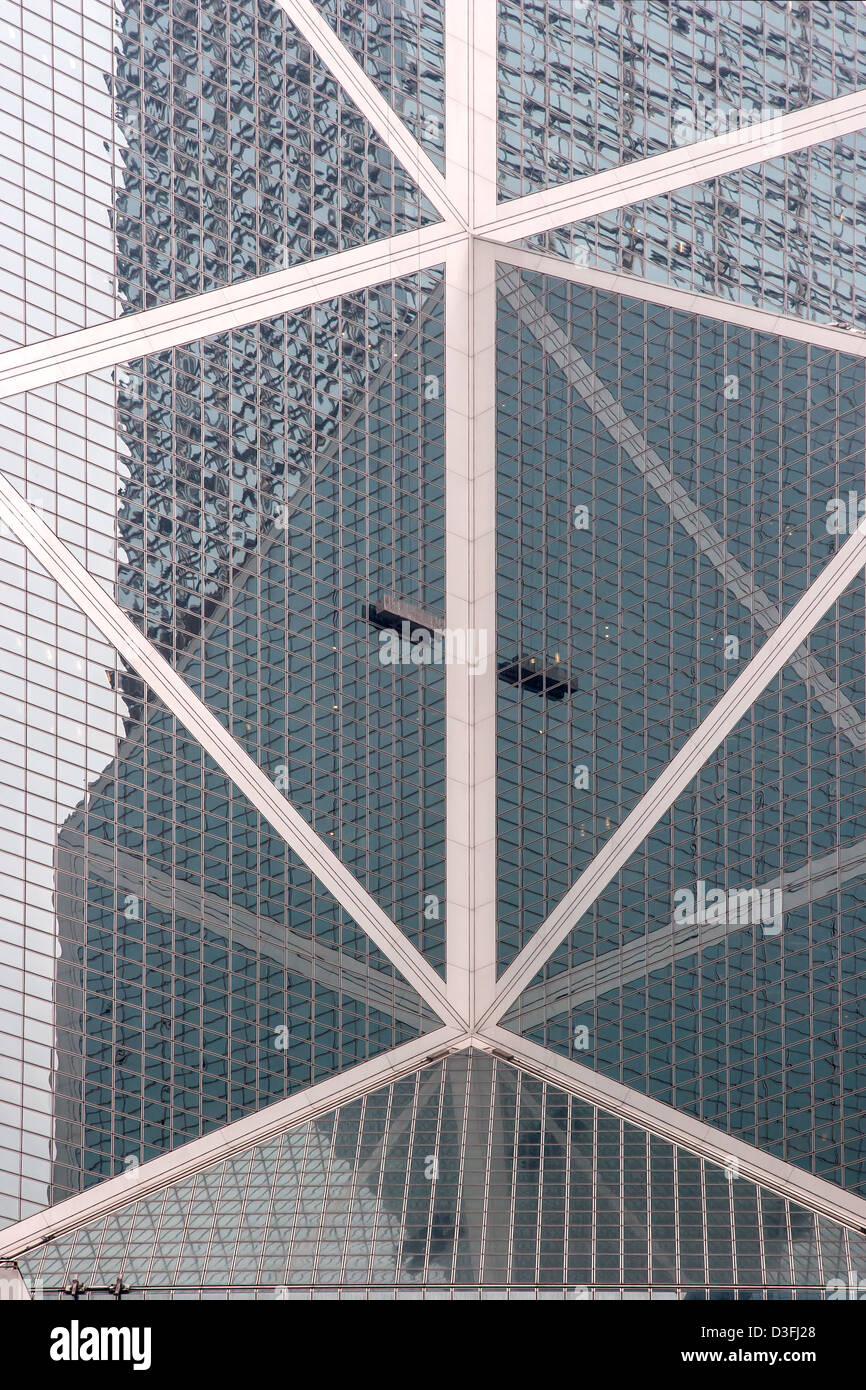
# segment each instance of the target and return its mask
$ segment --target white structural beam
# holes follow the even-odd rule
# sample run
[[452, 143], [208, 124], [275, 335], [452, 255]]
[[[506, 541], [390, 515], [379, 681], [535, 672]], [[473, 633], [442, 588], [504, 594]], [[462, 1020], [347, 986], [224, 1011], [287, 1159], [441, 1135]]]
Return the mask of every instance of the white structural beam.
[[444, 982], [321, 838], [278, 790], [263, 771], [91, 575], [83, 567], [6, 479], [0, 476], [0, 517], [55, 581], [154, 692], [328, 890], [445, 1023], [458, 1024], [460, 1020], [447, 999]]
[[555, 255], [517, 247], [487, 237], [488, 244], [496, 249], [497, 260], [501, 263], [597, 289], [610, 294], [667, 307], [677, 311], [739, 326], [758, 333], [782, 337], [857, 357], [866, 357], [866, 332], [796, 318], [703, 293], [679, 289], [622, 272], [613, 272], [580, 265]]
[[282, 313], [295, 313], [306, 307], [442, 264], [449, 247], [466, 236], [455, 222], [443, 222], [241, 282], [0, 354], [0, 399], [254, 323]]
[[247, 1149], [392, 1082], [446, 1054], [465, 1035], [447, 1026], [386, 1052], [142, 1164], [0, 1231], [0, 1258], [11, 1259], [86, 1224]]
[[[528, 987], [519, 999], [521, 1031], [530, 1031], [543, 1026], [549, 1020], [636, 980], [647, 978], [653, 972], [685, 957], [700, 954], [732, 933], [742, 932], [750, 928], [727, 923], [679, 924], [672, 922], [622, 946]], [[760, 885], [758, 891], [780, 890], [782, 916], [839, 889], [847, 882], [866, 875], [866, 839], [861, 839], [792, 870], [787, 870]]]
[[474, 664], [456, 661], [446, 667], [447, 973], [450, 999], [462, 1017], [471, 1020], [490, 1005], [495, 979], [496, 914], [495, 909], [496, 849], [495, 792], [496, 712], [495, 605], [495, 290], [493, 257], [468, 241], [450, 256], [446, 268], [446, 627], [467, 633], [465, 646], [477, 656]]
[[866, 1200], [811, 1174], [695, 1118], [497, 1026], [487, 1026], [478, 1042], [512, 1064], [522, 1067], [558, 1087], [712, 1163], [729, 1169], [735, 1165], [738, 1175], [845, 1226], [862, 1231], [866, 1224]]
[[[671, 515], [691, 539], [700, 553], [718, 572], [729, 594], [750, 614], [756, 626], [767, 635], [776, 629], [783, 617], [780, 608], [755, 584], [753, 575], [734, 557], [711, 517], [698, 506], [674, 476], [669, 466], [651, 445], [555, 320], [548, 314], [532, 290], [523, 283], [518, 270], [508, 268], [500, 283], [517, 315], [618, 446], [670, 511]], [[860, 751], [866, 747], [866, 728], [857, 709], [825, 672], [821, 664], [804, 649], [794, 654], [790, 665], [811, 695], [828, 714], [838, 732]]]
[[475, 233], [507, 241], [519, 240], [645, 200], [743, 168], [866, 128], [866, 91], [862, 90], [803, 109], [797, 110], [727, 133], [671, 150], [501, 204], [487, 221], [475, 223]]
[[[462, 245], [451, 248], [446, 263], [445, 343], [446, 617], [448, 630], [467, 633], [466, 648], [485, 655], [473, 665], [453, 663], [446, 668], [446, 949], [449, 998], [461, 1016], [471, 1021], [490, 1002], [495, 975], [495, 652], [495, 444], [494, 439], [495, 263], [488, 249], [468, 237]], [[469, 220], [474, 219], [479, 186], [488, 165], [495, 177], [495, 122], [489, 127], [495, 92], [496, 0], [447, 0], [445, 12], [446, 64], [446, 172], [452, 193]]]
[[445, 170], [449, 197], [467, 229], [471, 221], [473, 170], [471, 143], [473, 136], [474, 112], [471, 108], [473, 77], [472, 7], [466, 4], [466, 0], [444, 0], [445, 81]]
[[323, 61], [343, 90], [354, 102], [403, 168], [413, 179], [421, 191], [443, 216], [462, 220], [457, 204], [451, 197], [445, 177], [340, 39], [311, 0], [276, 0], [279, 5], [319, 58]]
[[499, 1020], [667, 811], [779, 671], [783, 669], [811, 631], [866, 564], [866, 520], [841, 547], [701, 723], [650, 788], [616, 830], [501, 977], [495, 1002], [482, 1021], [482, 1026]]
[[450, 195], [469, 229], [490, 216], [496, 204], [496, 83], [497, 0], [445, 0], [446, 143], [446, 177]]

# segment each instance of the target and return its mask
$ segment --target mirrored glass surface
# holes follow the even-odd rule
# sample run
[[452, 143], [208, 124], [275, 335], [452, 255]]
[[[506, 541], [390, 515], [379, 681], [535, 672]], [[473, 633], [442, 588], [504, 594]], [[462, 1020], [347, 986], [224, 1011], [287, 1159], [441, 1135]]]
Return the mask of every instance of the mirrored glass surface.
[[520, 196], [709, 138], [763, 139], [758, 127], [782, 114], [862, 88], [866, 82], [863, 8], [853, 0], [830, 4], [802, 4], [779, 0], [714, 0], [706, 5], [677, 0], [498, 0], [498, 186], [500, 200]]

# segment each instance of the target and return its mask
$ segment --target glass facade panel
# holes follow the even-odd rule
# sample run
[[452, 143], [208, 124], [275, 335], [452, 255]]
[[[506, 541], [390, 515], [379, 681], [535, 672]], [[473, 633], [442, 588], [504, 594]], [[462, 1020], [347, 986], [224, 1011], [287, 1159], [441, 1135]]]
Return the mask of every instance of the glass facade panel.
[[677, 0], [498, 0], [498, 187], [500, 200], [517, 197], [708, 138], [752, 130], [759, 122], [866, 86], [866, 19], [858, 3], [796, 4], [773, 0], [719, 0], [703, 5]]
[[4, 467], [83, 561], [112, 587], [118, 602], [439, 970], [444, 968], [444, 666], [418, 664], [370, 619], [389, 594], [444, 621], [443, 293], [441, 272], [433, 271], [131, 363], [116, 374], [99, 373], [0, 404], [8, 441]]
[[225, 0], [156, 4], [146, 0], [72, 0], [46, 7], [37, 0], [3, 6], [1, 62], [5, 108], [3, 165], [0, 174], [0, 224], [9, 256], [1, 346], [10, 347], [260, 275], [438, 220], [436, 213], [277, 3]]
[[443, 0], [316, 0], [317, 6], [328, 19], [345, 45], [435, 163], [444, 170], [445, 44]]
[[204, 1297], [278, 1299], [351, 1296], [410, 1297], [547, 1296], [570, 1299], [635, 1298], [824, 1299], [829, 1281], [847, 1277], [849, 1250], [844, 1230], [714, 1164], [710, 1164], [483, 1052], [454, 1055], [247, 1150], [20, 1257], [24, 1279], [54, 1299], [77, 1279], [83, 1298], [106, 1296], [119, 1277], [132, 1298]]
[[90, 783], [111, 765], [127, 708], [115, 681], [116, 658], [112, 649], [70, 603], [47, 574], [2, 527], [0, 534], [0, 779], [3, 807], [0, 835], [0, 1225], [28, 1216], [48, 1203], [53, 1180], [54, 1128], [54, 1070], [57, 1044], [55, 1004], [59, 968], [56, 898], [59, 827], [76, 814]]
[[3, 831], [3, 1005], [0, 1018], [4, 1080], [0, 1177], [4, 1225], [160, 1153], [436, 1026], [436, 1020], [391, 965], [162, 706], [34, 566], [11, 574], [28, 579], [26, 590], [4, 581], [2, 730], [4, 799], [9, 808]]
[[[544, 277], [504, 269], [500, 271], [498, 333], [498, 682], [500, 965], [505, 966], [605, 842], [850, 532], [863, 491], [864, 367], [859, 359]], [[791, 661], [785, 695], [787, 720], [828, 718], [842, 754], [862, 756], [865, 718], [862, 647], [856, 633], [856, 594], [851, 594], [842, 647], [827, 654], [819, 637]], [[570, 685], [547, 698], [530, 679], [514, 682], [511, 672], [517, 663], [567, 671]]]
[[[0, 220], [5, 272], [0, 365], [0, 493], [14, 485], [32, 511], [0, 536], [0, 1226], [37, 1216], [0, 1243], [46, 1297], [209, 1299], [818, 1299], [847, 1296], [866, 1255], [866, 658], [864, 577], [859, 571], [763, 692], [744, 686], [739, 722], [662, 817], [660, 776], [866, 516], [866, 323], [857, 232], [866, 136], [843, 132], [866, 99], [866, 8], [856, 3], [498, 0], [464, 13], [437, 0], [55, 0], [0, 6]], [[525, 242], [556, 275], [519, 270], [507, 245], [490, 243], [488, 161], [496, 147], [499, 203], [556, 186], [564, 225]], [[545, 961], [538, 931], [636, 807], [644, 839]], [[661, 197], [639, 161], [666, 153], [679, 170], [715, 136], [744, 167]], [[257, 810], [280, 803], [304, 820], [305, 855], [347, 903], [375, 900], [380, 950]], [[88, 570], [107, 643], [63, 594], [74, 557]], [[211, 757], [174, 716], [200, 698], [219, 726]], [[157, 698], [143, 642], [165, 658], [187, 696]], [[574, 223], [593, 173], [610, 174], [599, 215]], [[774, 120], [795, 111], [801, 148], [781, 155]], [[177, 1149], [169, 1182], [141, 1169]], [[847, 115], [831, 126], [825, 104], [843, 94]]]
[[[866, 1095], [863, 1046], [866, 1027], [866, 773], [861, 722], [859, 743], [845, 736], [789, 666], [758, 700], [563, 943], [507, 1016], [505, 1025], [856, 1193], [866, 1193]], [[840, 707], [849, 699], [862, 716], [864, 591], [860, 577], [815, 629], [806, 646], [831, 679]]]
[[644, 279], [710, 295], [767, 311], [863, 331], [866, 326], [866, 282], [857, 208], [866, 168], [866, 136], [859, 132], [779, 158], [771, 158], [733, 173], [526, 240], [525, 245], [564, 256], [579, 264], [636, 275]]

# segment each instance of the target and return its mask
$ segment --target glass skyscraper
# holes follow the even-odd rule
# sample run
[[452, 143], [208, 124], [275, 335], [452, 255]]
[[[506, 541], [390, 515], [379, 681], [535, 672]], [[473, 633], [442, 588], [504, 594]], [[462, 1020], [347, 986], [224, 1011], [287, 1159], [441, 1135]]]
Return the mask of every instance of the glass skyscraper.
[[753, 0], [21, 0], [2, 6], [0, 617], [0, 1252], [11, 1296], [24, 1298], [828, 1300], [866, 1260], [866, 6]]

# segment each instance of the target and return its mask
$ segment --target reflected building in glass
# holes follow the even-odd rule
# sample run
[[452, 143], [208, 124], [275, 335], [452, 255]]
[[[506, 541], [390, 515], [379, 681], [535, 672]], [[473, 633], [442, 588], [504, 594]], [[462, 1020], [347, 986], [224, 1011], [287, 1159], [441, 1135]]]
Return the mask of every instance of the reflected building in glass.
[[24, 1297], [237, 1298], [827, 1299], [866, 1257], [866, 658], [864, 646], [866, 379], [858, 240], [866, 60], [863, 6], [465, 0], [56, 4], [48, 20], [30, 0], [4, 28], [3, 86], [11, 130], [3, 208], [12, 260], [0, 358], [3, 874], [0, 974], [0, 1246]]

